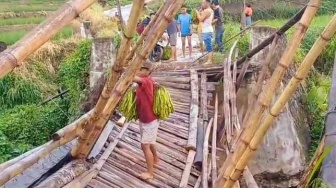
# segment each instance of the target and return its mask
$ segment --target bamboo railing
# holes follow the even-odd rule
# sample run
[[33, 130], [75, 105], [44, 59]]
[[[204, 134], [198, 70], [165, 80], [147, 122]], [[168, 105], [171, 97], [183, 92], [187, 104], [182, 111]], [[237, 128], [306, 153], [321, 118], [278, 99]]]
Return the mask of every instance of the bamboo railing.
[[228, 188], [233, 187], [235, 183], [239, 178], [253, 152], [257, 149], [251, 145], [251, 141], [258, 129], [261, 117], [265, 111], [268, 107], [274, 94], [277, 89], [280, 82], [285, 72], [291, 63], [295, 53], [299, 46], [313, 18], [320, 6], [322, 0], [311, 0], [300, 21], [291, 41], [287, 47], [283, 55], [280, 60], [278, 65], [273, 74], [265, 90], [265, 94], [259, 97], [259, 102], [256, 106], [254, 110], [251, 114], [248, 122], [244, 129], [237, 139], [237, 147], [234, 148], [233, 153], [230, 153], [223, 165], [220, 171], [219, 176], [217, 180], [216, 187], [223, 187]]
[[65, 4], [57, 11], [51, 16], [38, 26], [32, 30], [13, 46], [9, 48], [0, 54], [0, 78], [4, 77], [7, 74], [12, 71], [15, 67], [20, 66], [22, 61], [39, 48], [53, 36], [58, 33], [61, 29], [67, 25], [74, 19], [83, 11], [96, 1], [94, 0], [84, 0], [86, 1], [78, 0], [71, 0]]
[[[153, 26], [149, 33], [150, 40], [146, 40], [142, 50], [137, 54], [128, 68], [124, 74], [123, 78], [116, 83], [113, 89], [110, 93], [111, 95], [104, 108], [101, 114], [97, 118], [93, 118], [94, 122], [86, 129], [80, 137], [77, 145], [72, 152], [73, 156], [81, 157], [85, 157], [89, 152], [103, 129], [111, 113], [113, 112], [122, 96], [131, 83], [137, 70], [139, 69], [143, 62], [146, 60], [149, 53], [154, 47], [156, 43], [163, 33], [172, 18], [177, 12], [182, 5], [184, 1], [172, 1], [168, 0], [164, 3], [168, 5], [167, 11], [162, 11], [162, 13], [159, 17], [157, 21]], [[112, 73], [113, 78], [106, 84], [111, 86], [114, 85], [113, 81], [117, 81], [116, 75], [118, 75], [122, 72], [117, 73], [119, 74], [113, 75]]]

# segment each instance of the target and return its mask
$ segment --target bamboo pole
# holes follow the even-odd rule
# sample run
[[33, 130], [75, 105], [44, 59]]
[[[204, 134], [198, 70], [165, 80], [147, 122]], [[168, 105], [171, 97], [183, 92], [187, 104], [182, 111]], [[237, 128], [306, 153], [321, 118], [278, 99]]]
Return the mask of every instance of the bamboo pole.
[[217, 176], [217, 166], [216, 151], [217, 145], [216, 147], [217, 139], [217, 129], [218, 111], [218, 96], [216, 93], [215, 98], [215, 108], [213, 124], [212, 139], [211, 159], [212, 163], [211, 167], [212, 181], [212, 187], [215, 187], [215, 183]]
[[197, 128], [198, 120], [197, 122], [199, 110], [199, 95], [198, 80], [198, 76], [197, 71], [193, 70], [190, 70], [190, 79], [191, 91], [192, 95], [190, 107], [189, 128], [188, 141], [186, 147], [187, 151], [192, 150], [196, 151], [197, 135]]
[[80, 188], [84, 188], [88, 184], [90, 180], [98, 175], [99, 171], [100, 171], [110, 155], [113, 151], [124, 134], [128, 128], [130, 124], [130, 123], [125, 124], [120, 132], [114, 140], [114, 141], [109, 144], [107, 148], [104, 152], [100, 158], [97, 163], [95, 163], [93, 167], [86, 173], [84, 173], [80, 176], [75, 179], [64, 187], [65, 188], [74, 188], [72, 187]]
[[247, 167], [246, 167], [244, 171], [243, 170], [243, 174], [246, 184], [246, 186], [249, 188], [259, 188], [259, 187], [256, 182], [253, 176]]
[[63, 5], [63, 6], [46, 20], [32, 30], [13, 46], [4, 51], [0, 55], [0, 78], [4, 77], [4, 76], [10, 72], [16, 67], [21, 65], [21, 62], [34, 52], [46, 42], [53, 36], [58, 33], [61, 29], [67, 25], [74, 19], [84, 10], [88, 8], [89, 6], [95, 2], [95, 0], [88, 0], [84, 1], [80, 0], [71, 0]]
[[98, 100], [91, 118], [85, 123], [89, 126], [85, 126], [85, 130], [82, 135], [80, 135], [78, 142], [75, 147], [71, 152], [72, 156], [82, 158], [88, 155], [89, 151], [92, 147], [94, 141], [90, 140], [91, 144], [86, 146], [86, 140], [90, 138], [90, 135], [94, 129], [98, 125], [94, 122], [101, 117], [99, 117], [103, 111], [108, 100], [111, 94], [111, 92], [116, 82], [119, 78], [122, 72], [124, 64], [126, 59], [124, 58], [129, 52], [130, 47], [132, 43], [133, 36], [135, 32], [137, 24], [140, 18], [142, 12], [142, 8], [145, 0], [133, 0], [133, 5], [137, 4], [139, 6], [132, 6], [131, 13], [130, 17], [127, 24], [127, 29], [124, 31], [122, 40], [118, 52], [116, 61], [112, 68], [112, 73], [111, 71], [110, 76], [106, 82], [102, 92]]
[[208, 148], [210, 132], [211, 132], [211, 128], [213, 124], [213, 118], [211, 118], [207, 126], [207, 127], [204, 139], [203, 150], [203, 155], [202, 172], [202, 187], [204, 188], [208, 188], [208, 172], [210, 171], [211, 173], [211, 167], [210, 170], [209, 170], [207, 164], [208, 164], [208, 160], [209, 148]]
[[47, 155], [52, 151], [57, 148], [69, 142], [77, 137], [75, 134], [69, 134], [59, 140], [55, 141], [52, 140], [43, 145], [37, 152], [27, 156], [16, 163], [12, 165], [0, 172], [0, 186], [7, 182], [11, 179], [36, 163]]
[[[292, 78], [269, 112], [252, 139], [249, 146], [252, 148], [257, 148], [262, 141], [265, 135], [270, 127], [273, 123], [277, 116], [278, 116], [294, 93], [301, 82], [301, 81], [305, 79], [317, 58], [321, 53], [324, 48], [336, 32], [336, 13], [333, 18], [317, 40], [311, 49], [308, 53], [298, 69], [296, 73]], [[251, 157], [254, 151], [247, 150], [242, 157], [247, 157], [247, 159]]]
[[219, 178], [217, 180], [216, 186], [228, 188], [232, 187], [241, 175], [242, 172], [246, 165], [248, 158], [241, 158], [244, 156], [244, 152], [247, 151], [256, 150], [250, 143], [254, 135], [258, 128], [259, 123], [262, 115], [267, 108], [271, 101], [272, 97], [276, 90], [285, 72], [289, 66], [293, 58], [295, 53], [301, 42], [313, 18], [320, 6], [321, 0], [311, 0], [308, 7], [303, 15], [290, 43], [287, 47], [283, 55], [280, 60], [279, 64], [275, 70], [271, 78], [265, 93], [264, 97], [261, 96], [259, 97], [260, 101], [251, 115], [251, 119], [248, 123], [245, 130], [243, 130], [241, 134], [238, 138], [238, 143], [237, 147], [234, 152], [230, 154], [222, 166]]
[[36, 188], [60, 188], [62, 187], [89, 169], [91, 164], [87, 162], [79, 159], [80, 160], [74, 160], [69, 163], [63, 167], [55, 173], [50, 176], [45, 180], [35, 187]]
[[311, 179], [314, 174], [313, 173], [316, 168], [317, 163], [319, 162], [320, 158], [323, 154], [325, 145], [325, 137], [324, 135], [318, 147], [315, 152], [313, 157], [305, 171], [297, 188], [305, 188], [309, 187], [309, 184]]
[[[78, 155], [83, 157], [87, 155], [98, 137], [98, 136], [105, 125], [110, 115], [114, 110], [122, 96], [125, 92], [131, 83], [134, 77], [137, 70], [139, 70], [143, 62], [146, 60], [149, 53], [154, 47], [159, 38], [161, 37], [168, 24], [177, 11], [181, 7], [184, 2], [184, 0], [180, 1], [175, 1], [171, 4], [166, 12], [160, 16], [159, 22], [156, 27], [151, 29], [149, 36], [151, 36], [151, 41], [147, 41], [143, 48], [135, 57], [133, 61], [125, 72], [122, 79], [117, 82], [114, 87], [111, 93], [110, 99], [108, 100], [103, 112], [99, 117], [94, 123], [95, 126], [89, 126], [93, 128], [89, 128], [79, 139], [78, 144], [80, 147], [82, 144], [82, 148], [77, 146], [72, 152], [72, 155], [82, 153]], [[168, 1], [165, 2], [168, 3]]]
[[89, 119], [93, 112], [93, 110], [91, 110], [79, 118], [75, 121], [63, 128], [59, 130], [52, 135], [52, 139], [55, 141], [56, 141], [68, 134], [70, 134], [74, 132], [77, 128], [82, 128], [78, 126], [82, 125], [85, 121], [87, 121]]

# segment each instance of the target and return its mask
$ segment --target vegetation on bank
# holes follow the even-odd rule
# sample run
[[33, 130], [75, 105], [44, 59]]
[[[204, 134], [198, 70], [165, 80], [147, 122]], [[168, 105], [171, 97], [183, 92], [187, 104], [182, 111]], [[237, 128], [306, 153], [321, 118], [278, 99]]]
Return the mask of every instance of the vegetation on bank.
[[[34, 54], [29, 60], [29, 65], [13, 72], [0, 80], [0, 92], [3, 93], [0, 97], [0, 133], [0, 163], [6, 161], [50, 140], [51, 134], [63, 127], [70, 121], [74, 120], [80, 115], [79, 108], [79, 104], [88, 86], [89, 63], [91, 54], [91, 41], [84, 40], [77, 43], [66, 44], [61, 41], [59, 45], [52, 45], [48, 46]], [[62, 99], [58, 98], [43, 105], [39, 104], [47, 98], [57, 94], [57, 88], [69, 89], [70, 93], [66, 98]], [[53, 48], [59, 54], [54, 54], [57, 59], [49, 59], [48, 66], [44, 65], [48, 61], [46, 57], [53, 54]], [[67, 52], [58, 49], [60, 45], [65, 45], [61, 48], [67, 48]], [[61, 61], [59, 64], [53, 61]], [[41, 61], [40, 57], [46, 61]]]

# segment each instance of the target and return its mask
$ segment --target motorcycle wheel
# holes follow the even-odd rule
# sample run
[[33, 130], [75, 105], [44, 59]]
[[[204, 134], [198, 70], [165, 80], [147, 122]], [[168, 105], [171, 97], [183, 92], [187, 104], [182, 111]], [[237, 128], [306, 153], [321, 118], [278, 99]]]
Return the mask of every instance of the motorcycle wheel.
[[150, 55], [149, 58], [152, 62], [156, 62], [160, 61], [163, 55], [163, 48], [160, 46], [156, 46]]

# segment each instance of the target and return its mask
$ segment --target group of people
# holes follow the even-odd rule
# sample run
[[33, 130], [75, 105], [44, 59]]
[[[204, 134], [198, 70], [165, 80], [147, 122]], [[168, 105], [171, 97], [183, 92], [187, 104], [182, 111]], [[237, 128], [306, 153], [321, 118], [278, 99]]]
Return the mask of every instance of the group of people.
[[[200, 45], [202, 54], [204, 54], [203, 42], [208, 55], [208, 60], [205, 64], [212, 64], [213, 47], [212, 42], [212, 36], [215, 31], [215, 41], [218, 47], [219, 52], [224, 52], [223, 39], [224, 34], [223, 15], [223, 9], [220, 7], [218, 2], [214, 1], [211, 4], [210, 0], [205, 0], [202, 4], [201, 10], [196, 10], [196, 13], [199, 24], [198, 25], [198, 33], [200, 41]], [[184, 4], [181, 9], [181, 12], [178, 16], [177, 20], [173, 19], [169, 24], [167, 28], [167, 32], [169, 36], [169, 42], [172, 49], [172, 60], [176, 61], [177, 59], [176, 47], [177, 39], [178, 32], [182, 41], [182, 54], [185, 58], [186, 39], [188, 43], [189, 57], [192, 58], [192, 41], [191, 37], [193, 34], [193, 23], [192, 16], [187, 13], [187, 8]]]

